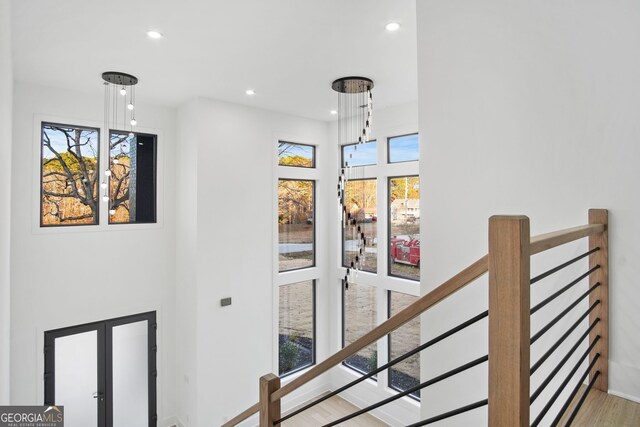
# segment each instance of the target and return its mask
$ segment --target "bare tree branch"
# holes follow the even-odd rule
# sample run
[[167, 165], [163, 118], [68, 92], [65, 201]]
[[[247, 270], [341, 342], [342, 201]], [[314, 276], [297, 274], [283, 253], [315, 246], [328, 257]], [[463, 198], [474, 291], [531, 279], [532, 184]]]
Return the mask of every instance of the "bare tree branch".
[[[46, 212], [43, 204], [43, 217], [50, 216], [56, 217], [61, 222], [79, 220], [90, 218], [97, 220], [97, 198], [95, 192], [99, 175], [95, 169], [97, 161], [95, 167], [91, 162], [92, 158], [83, 156], [82, 147], [86, 147], [95, 154], [95, 149], [92, 143], [92, 138], [93, 131], [89, 131], [79, 128], [70, 128], [55, 126], [44, 127], [43, 136], [43, 146], [53, 153], [53, 158], [43, 158], [42, 163], [43, 168], [49, 166], [47, 171], [43, 171], [42, 179], [43, 185], [43, 202], [45, 201], [56, 209]], [[64, 216], [64, 209], [73, 209], [73, 202], [66, 202], [62, 205], [57, 199], [74, 199], [82, 205], [89, 207], [91, 212], [75, 214], [71, 216]], [[48, 131], [59, 132], [64, 136], [66, 141], [67, 153], [61, 153], [54, 146]], [[58, 164], [61, 170], [56, 169]], [[88, 132], [83, 136], [83, 132]], [[55, 167], [52, 171], [51, 166]]]
[[61, 222], [84, 219], [93, 218], [93, 214], [91, 213], [90, 213], [82, 215], [69, 217], [59, 217]]

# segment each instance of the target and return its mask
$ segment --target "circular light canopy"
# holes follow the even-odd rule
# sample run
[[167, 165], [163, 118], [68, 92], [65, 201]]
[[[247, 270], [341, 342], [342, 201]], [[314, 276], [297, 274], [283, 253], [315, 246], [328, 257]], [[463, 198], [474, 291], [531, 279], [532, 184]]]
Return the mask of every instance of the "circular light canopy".
[[374, 83], [371, 79], [362, 77], [354, 76], [349, 77], [344, 77], [336, 80], [332, 83], [332, 87], [336, 92], [353, 94], [358, 93], [362, 93], [372, 89], [374, 87]]
[[138, 84], [138, 78], [132, 75], [125, 73], [113, 71], [103, 72], [102, 77], [104, 81], [120, 86], [130, 86]]

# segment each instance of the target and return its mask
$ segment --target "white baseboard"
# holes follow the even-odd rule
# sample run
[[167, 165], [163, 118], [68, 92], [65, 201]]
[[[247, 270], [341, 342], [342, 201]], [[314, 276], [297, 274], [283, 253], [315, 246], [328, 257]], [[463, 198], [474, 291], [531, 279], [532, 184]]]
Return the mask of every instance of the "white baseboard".
[[301, 394], [297, 394], [294, 398], [290, 399], [285, 398], [282, 404], [282, 412], [283, 414], [304, 404], [316, 398], [320, 395], [326, 393], [330, 391], [326, 385], [322, 384], [307, 391]]
[[634, 402], [640, 403], [640, 369], [637, 367], [619, 363], [609, 360], [609, 393]]
[[629, 394], [618, 391], [613, 389], [609, 389], [608, 393], [615, 396], [640, 404], [640, 398], [636, 396], [633, 396]]
[[[400, 426], [405, 424], [390, 414], [379, 408], [370, 412], [370, 416], [371, 415], [392, 426]], [[372, 404], [363, 400], [358, 397], [354, 394], [347, 391], [340, 393], [340, 397], [346, 400], [354, 405], [359, 408], [364, 408]]]

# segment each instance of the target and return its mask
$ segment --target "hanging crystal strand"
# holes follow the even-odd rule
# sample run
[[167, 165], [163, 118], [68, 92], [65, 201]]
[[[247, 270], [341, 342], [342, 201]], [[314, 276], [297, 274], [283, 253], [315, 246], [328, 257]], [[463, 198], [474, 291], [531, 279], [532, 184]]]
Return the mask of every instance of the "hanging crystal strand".
[[365, 264], [366, 258], [365, 252], [366, 248], [366, 241], [361, 241], [360, 237], [365, 235], [364, 231], [366, 227], [366, 207], [367, 209], [365, 190], [366, 192], [366, 182], [364, 179], [364, 172], [362, 172], [361, 186], [362, 204], [362, 211], [363, 215], [362, 220], [362, 225], [357, 238], [360, 243], [359, 246], [359, 253], [361, 268], [363, 268]]
[[125, 130], [126, 129], [127, 115], [127, 104], [126, 100], [128, 95], [130, 96], [130, 89], [127, 85], [127, 89], [124, 96], [122, 96], [122, 100], [123, 110], [122, 112], [123, 116], [123, 126], [121, 129]]
[[[353, 165], [357, 160], [358, 153], [363, 151], [358, 146], [369, 141], [371, 120], [371, 90], [374, 83], [369, 79], [361, 77], [346, 77], [333, 82], [332, 87], [338, 94], [338, 132], [339, 146], [341, 150], [346, 144], [350, 145], [349, 156], [341, 157], [341, 161], [337, 185], [337, 189], [344, 240], [349, 256], [343, 282], [345, 289], [357, 280], [360, 270], [365, 267], [367, 256], [366, 250], [367, 240], [365, 231], [366, 227], [366, 184], [364, 180], [364, 168]], [[358, 187], [356, 180], [362, 181]]]
[[[108, 146], [109, 122], [109, 113], [110, 95], [109, 84], [105, 80], [104, 85], [104, 111], [103, 115], [104, 123], [104, 128], [102, 138], [102, 147]], [[103, 193], [102, 200], [104, 201], [106, 196], [108, 202], [108, 197], [106, 193], [107, 184], [106, 181], [106, 176], [102, 178], [100, 186], [101, 190]], [[105, 140], [107, 141], [105, 145]]]

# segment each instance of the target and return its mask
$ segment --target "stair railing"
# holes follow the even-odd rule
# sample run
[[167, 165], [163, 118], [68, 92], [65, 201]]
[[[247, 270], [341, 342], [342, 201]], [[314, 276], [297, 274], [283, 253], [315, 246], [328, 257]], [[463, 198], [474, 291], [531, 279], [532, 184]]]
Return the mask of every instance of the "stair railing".
[[[591, 209], [589, 213], [589, 224], [529, 238], [529, 218], [522, 216], [494, 216], [489, 219], [489, 252], [448, 280], [375, 328], [282, 387], [278, 376], [269, 374], [259, 378], [260, 401], [226, 423], [222, 427], [233, 427], [258, 412], [260, 427], [278, 426], [283, 422], [335, 395], [450, 337], [485, 318], [489, 318], [489, 353], [390, 397], [323, 426], [330, 427], [341, 423], [487, 362], [489, 379], [487, 398], [413, 424], [409, 427], [425, 426], [488, 405], [488, 425], [498, 427], [524, 427], [530, 425], [530, 406], [575, 352], [584, 338], [589, 338], [590, 346], [531, 425], [536, 426], [543, 420], [557, 397], [566, 387], [588, 356], [590, 363], [551, 425], [556, 425], [564, 418], [567, 426], [571, 424], [590, 390], [594, 388], [607, 392], [608, 386], [608, 215], [605, 209]], [[476, 280], [489, 271], [489, 306], [487, 310], [452, 328], [412, 350], [345, 385], [283, 416], [280, 411], [282, 398], [403, 325]], [[585, 237], [589, 237], [589, 251], [530, 279], [530, 256]], [[590, 268], [587, 272], [535, 306], [530, 306], [530, 286], [588, 256]], [[589, 290], [531, 337], [530, 316], [587, 277], [589, 277]], [[530, 361], [530, 346], [555, 325], [588, 295], [590, 307], [532, 367]], [[530, 397], [530, 378], [588, 315], [590, 326]], [[590, 374], [590, 382], [574, 405], [571, 414], [567, 413], [582, 384]]]

